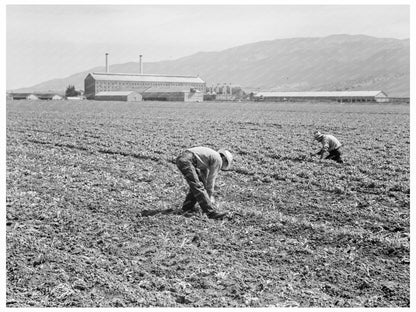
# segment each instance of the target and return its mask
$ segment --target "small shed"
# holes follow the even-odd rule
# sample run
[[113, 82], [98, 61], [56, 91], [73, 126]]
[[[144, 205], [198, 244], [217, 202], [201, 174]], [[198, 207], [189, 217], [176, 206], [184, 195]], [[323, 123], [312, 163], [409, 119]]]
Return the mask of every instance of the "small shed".
[[55, 93], [43, 93], [41, 94], [37, 94], [37, 97], [42, 100], [62, 100], [63, 98], [64, 97], [60, 95]]
[[142, 101], [142, 95], [138, 93], [135, 91], [103, 91], [98, 93], [97, 93], [94, 98], [95, 100], [104, 101], [126, 101], [131, 102]]
[[31, 94], [27, 96], [26, 99], [29, 100], [38, 100], [39, 99], [37, 95], [33, 94]]
[[62, 100], [64, 97], [60, 95], [56, 94], [52, 96], [52, 100]]

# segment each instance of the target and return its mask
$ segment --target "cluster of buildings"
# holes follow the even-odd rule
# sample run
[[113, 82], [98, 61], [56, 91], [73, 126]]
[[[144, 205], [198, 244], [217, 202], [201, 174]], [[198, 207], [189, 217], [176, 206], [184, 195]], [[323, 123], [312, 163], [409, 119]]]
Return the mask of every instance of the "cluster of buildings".
[[[106, 72], [89, 73], [84, 80], [84, 91], [83, 96], [66, 99], [87, 99], [101, 101], [131, 101], [135, 102], [148, 100], [157, 101], [168, 101], [201, 102], [205, 100], [235, 100], [244, 98], [246, 95], [241, 88], [226, 84], [207, 87], [206, 82], [197, 76], [161, 75], [143, 74], [142, 55], [140, 55], [140, 74], [110, 73], [108, 62], [108, 52], [105, 56], [106, 66]], [[255, 101], [291, 102], [308, 101], [334, 101], [342, 103], [367, 102], [390, 102], [387, 93], [381, 91], [325, 91], [291, 92], [263, 91], [251, 93], [248, 98]], [[51, 93], [10, 93], [9, 97], [16, 100], [21, 99], [59, 100], [66, 98], [62, 95]]]
[[63, 99], [72, 100], [82, 100], [86, 98], [83, 95], [70, 97], [62, 94], [52, 92], [46, 93], [40, 93], [36, 92], [30, 93], [18, 93], [11, 92], [6, 94], [8, 99], [17, 100], [65, 100]]
[[8, 92], [7, 97], [14, 100], [61, 100], [65, 98], [65, 96], [60, 94], [54, 93], [9, 93]]

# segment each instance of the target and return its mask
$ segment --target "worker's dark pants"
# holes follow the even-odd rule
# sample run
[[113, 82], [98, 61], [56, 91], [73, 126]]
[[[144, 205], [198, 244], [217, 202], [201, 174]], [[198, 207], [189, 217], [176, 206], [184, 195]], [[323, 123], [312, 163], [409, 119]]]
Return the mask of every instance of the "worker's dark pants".
[[198, 202], [201, 208], [205, 213], [209, 213], [215, 210], [213, 205], [201, 179], [196, 170], [196, 166], [197, 164], [195, 155], [189, 151], [184, 151], [176, 160], [177, 166], [181, 172], [184, 176], [190, 188], [182, 207], [183, 210], [188, 211], [193, 210], [196, 203]]
[[329, 154], [325, 159], [333, 160], [339, 163], [343, 163], [343, 159], [342, 161], [341, 156], [342, 154], [340, 148], [333, 150], [329, 152]]

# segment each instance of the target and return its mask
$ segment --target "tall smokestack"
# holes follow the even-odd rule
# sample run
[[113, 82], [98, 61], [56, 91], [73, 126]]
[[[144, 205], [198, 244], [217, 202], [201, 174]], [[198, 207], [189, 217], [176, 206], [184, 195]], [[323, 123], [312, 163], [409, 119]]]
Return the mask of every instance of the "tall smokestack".
[[143, 68], [142, 59], [142, 55], [140, 55], [140, 73], [142, 76], [143, 72]]
[[108, 58], [108, 53], [105, 53], [105, 59], [106, 73], [109, 73], [109, 69]]

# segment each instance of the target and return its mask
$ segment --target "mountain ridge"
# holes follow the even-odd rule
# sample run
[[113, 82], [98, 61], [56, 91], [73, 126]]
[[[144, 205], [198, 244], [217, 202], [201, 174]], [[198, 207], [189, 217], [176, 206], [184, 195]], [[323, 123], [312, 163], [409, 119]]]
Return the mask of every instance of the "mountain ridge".
[[[389, 96], [408, 97], [410, 93], [410, 39], [378, 38], [365, 35], [354, 35], [336, 34], [325, 37], [311, 37], [268, 40], [245, 44], [219, 51], [202, 51], [173, 60], [143, 63], [144, 73], [174, 75], [188, 75], [199, 76], [206, 81], [207, 86], [226, 83], [231, 83], [240, 86], [247, 91], [260, 90], [293, 91], [344, 90], [376, 89], [385, 91]], [[74, 85], [78, 89], [84, 89], [84, 79], [89, 72], [105, 71], [105, 67], [98, 66], [63, 78], [49, 80], [27, 88], [21, 88], [15, 91], [19, 92], [52, 91], [64, 91], [69, 84]], [[139, 73], [139, 62], [128, 62], [121, 64], [110, 65], [110, 72]]]

